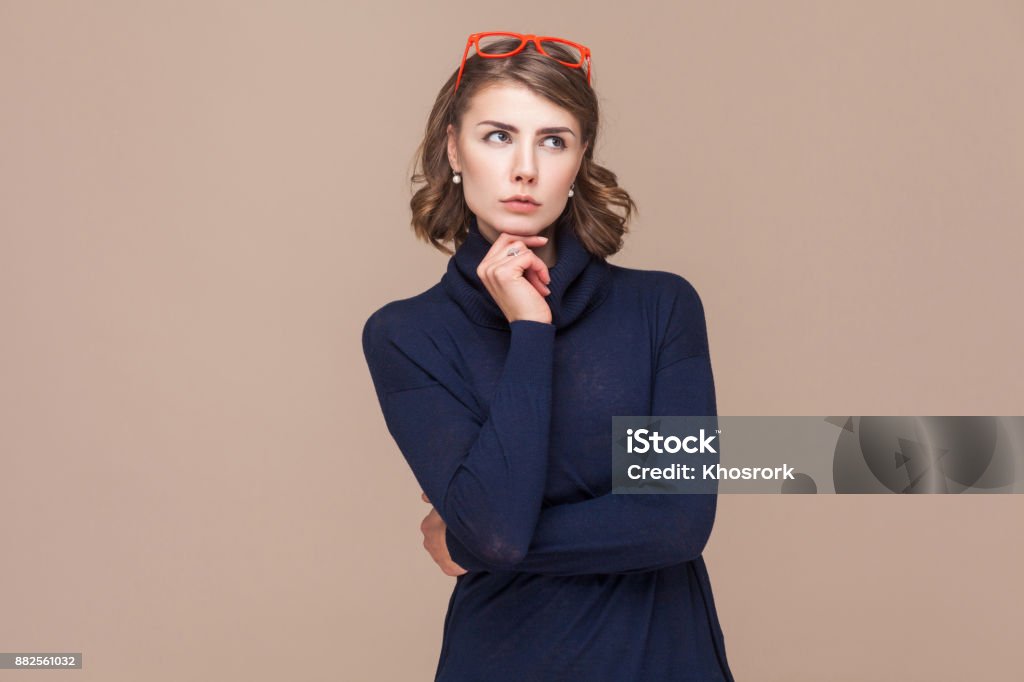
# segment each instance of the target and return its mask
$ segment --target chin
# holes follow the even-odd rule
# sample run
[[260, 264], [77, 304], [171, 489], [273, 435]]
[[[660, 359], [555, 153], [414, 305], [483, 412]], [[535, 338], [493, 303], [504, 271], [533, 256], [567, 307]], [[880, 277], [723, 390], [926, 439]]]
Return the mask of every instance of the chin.
[[502, 213], [487, 221], [498, 231], [519, 236], [528, 236], [536, 234], [543, 230], [547, 223], [543, 219], [539, 219], [535, 216], [519, 216]]
[[535, 233], [541, 231], [551, 224], [558, 218], [556, 214], [553, 218], [545, 213], [543, 208], [539, 211], [529, 215], [523, 214], [514, 214], [507, 212], [500, 212], [496, 217], [497, 222], [491, 224], [498, 225], [504, 225], [506, 230], [527, 233]]

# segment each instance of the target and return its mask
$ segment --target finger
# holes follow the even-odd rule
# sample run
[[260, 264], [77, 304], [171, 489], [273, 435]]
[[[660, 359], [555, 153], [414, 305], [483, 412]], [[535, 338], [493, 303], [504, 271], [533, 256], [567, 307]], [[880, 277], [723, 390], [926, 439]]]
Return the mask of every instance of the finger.
[[453, 562], [449, 562], [448, 565], [442, 568], [443, 572], [447, 575], [455, 577], [467, 573], [466, 569]]
[[[537, 273], [537, 280], [545, 285], [550, 284], [550, 272], [545, 262], [530, 249], [520, 240], [511, 242], [510, 247], [519, 247], [521, 251], [528, 252], [537, 257], [530, 259], [526, 264], [523, 271], [523, 276], [528, 278], [526, 273], [531, 271]], [[509, 260], [513, 260], [513, 257], [505, 257]]]
[[541, 235], [518, 235], [500, 231], [499, 235], [492, 244], [491, 250], [501, 253], [510, 246], [510, 242], [514, 242], [518, 240], [522, 241], [532, 247], [542, 246], [547, 243], [548, 237]]
[[507, 257], [504, 262], [496, 266], [491, 274], [495, 277], [500, 274], [502, 278], [514, 279], [518, 277], [528, 278], [528, 273], [535, 273], [538, 281], [546, 287], [550, 279], [547, 266], [540, 257], [531, 251], [527, 250], [513, 257]]
[[425, 502], [429, 503], [430, 501], [426, 495], [426, 494], [427, 493], [423, 492], [421, 494], [421, 499]]
[[531, 264], [531, 270], [537, 274], [538, 280], [546, 286], [550, 284], [551, 280], [549, 269], [542, 259], [538, 256], [535, 261]]
[[484, 257], [481, 262], [489, 263], [497, 260], [499, 261], [506, 256], [507, 251], [512, 242], [519, 238], [507, 233], [501, 232], [497, 237]]
[[513, 257], [508, 253], [513, 249], [517, 250], [519, 256], [531, 250], [521, 238], [508, 235], [501, 235], [505, 238], [499, 246], [498, 240], [484, 259], [485, 267], [490, 270], [509, 261]]
[[551, 293], [550, 289], [542, 282], [540, 280], [540, 276], [535, 270], [531, 269], [524, 273], [525, 278], [533, 285], [542, 296], [546, 296]]
[[[509, 264], [515, 260], [520, 259], [525, 255], [532, 253], [521, 240], [511, 240], [511, 238], [501, 250], [500, 255], [494, 254], [489, 262], [483, 262], [480, 266], [484, 269], [486, 277], [492, 281], [499, 271], [507, 273]], [[508, 251], [514, 248], [520, 252], [514, 256], [509, 255]], [[519, 276], [518, 271], [512, 277]]]
[[528, 250], [531, 246], [535, 248], [542, 246], [547, 243], [548, 238], [540, 235], [524, 236], [519, 236], [501, 232], [481, 262], [481, 266], [490, 265], [496, 262], [500, 262], [509, 257], [507, 253], [509, 249], [514, 246], [518, 247], [520, 251]]
[[[483, 281], [488, 281], [495, 267], [502, 263], [509, 257], [507, 253], [512, 246], [514, 239], [512, 236], [505, 233], [501, 233], [484, 256], [477, 268], [477, 275]], [[519, 247], [520, 251], [525, 250], [525, 245]]]

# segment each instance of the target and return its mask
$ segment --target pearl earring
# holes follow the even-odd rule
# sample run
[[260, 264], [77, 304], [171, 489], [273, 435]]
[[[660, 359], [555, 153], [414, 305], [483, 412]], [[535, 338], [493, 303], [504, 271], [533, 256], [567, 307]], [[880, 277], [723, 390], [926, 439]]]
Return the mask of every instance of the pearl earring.
[[574, 184], [573, 182], [568, 193], [569, 198], [574, 196], [573, 186], [574, 188]]
[[461, 182], [461, 174], [458, 172], [453, 172], [452, 181], [455, 184], [460, 184]]

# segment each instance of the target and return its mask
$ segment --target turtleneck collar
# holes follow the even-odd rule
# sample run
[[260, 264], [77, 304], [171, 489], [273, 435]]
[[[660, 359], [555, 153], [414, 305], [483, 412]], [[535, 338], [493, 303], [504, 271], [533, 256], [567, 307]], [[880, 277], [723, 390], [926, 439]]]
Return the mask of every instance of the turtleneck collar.
[[[551, 292], [545, 299], [552, 311], [552, 322], [558, 330], [567, 327], [599, 303], [607, 292], [611, 269], [609, 263], [587, 251], [566, 221], [559, 220], [555, 230], [556, 264], [548, 269], [552, 281], [548, 286]], [[507, 319], [476, 273], [476, 269], [492, 245], [479, 231], [476, 218], [472, 216], [466, 239], [450, 259], [442, 283], [447, 293], [473, 322], [482, 326], [505, 330], [510, 329]]]

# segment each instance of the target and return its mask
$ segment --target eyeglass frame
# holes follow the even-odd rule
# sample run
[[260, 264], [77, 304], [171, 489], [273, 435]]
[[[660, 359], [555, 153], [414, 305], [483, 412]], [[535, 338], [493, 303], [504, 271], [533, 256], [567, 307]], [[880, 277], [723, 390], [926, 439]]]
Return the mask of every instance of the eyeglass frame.
[[[551, 36], [540, 36], [503, 31], [473, 33], [468, 37], [453, 94], [457, 92], [464, 69], [470, 47], [475, 44], [477, 56], [487, 58], [505, 58], [514, 56], [523, 50], [529, 42], [533, 42], [539, 52], [567, 67], [581, 69], [585, 62], [588, 86], [592, 84], [592, 69], [591, 52], [589, 48], [582, 44], [562, 38]], [[493, 35], [500, 35], [519, 38], [521, 42], [518, 48], [510, 52], [499, 55], [491, 55], [480, 52], [479, 39]], [[569, 64], [549, 54], [543, 48], [540, 42], [546, 40], [565, 44], [580, 50], [580, 64]]]

